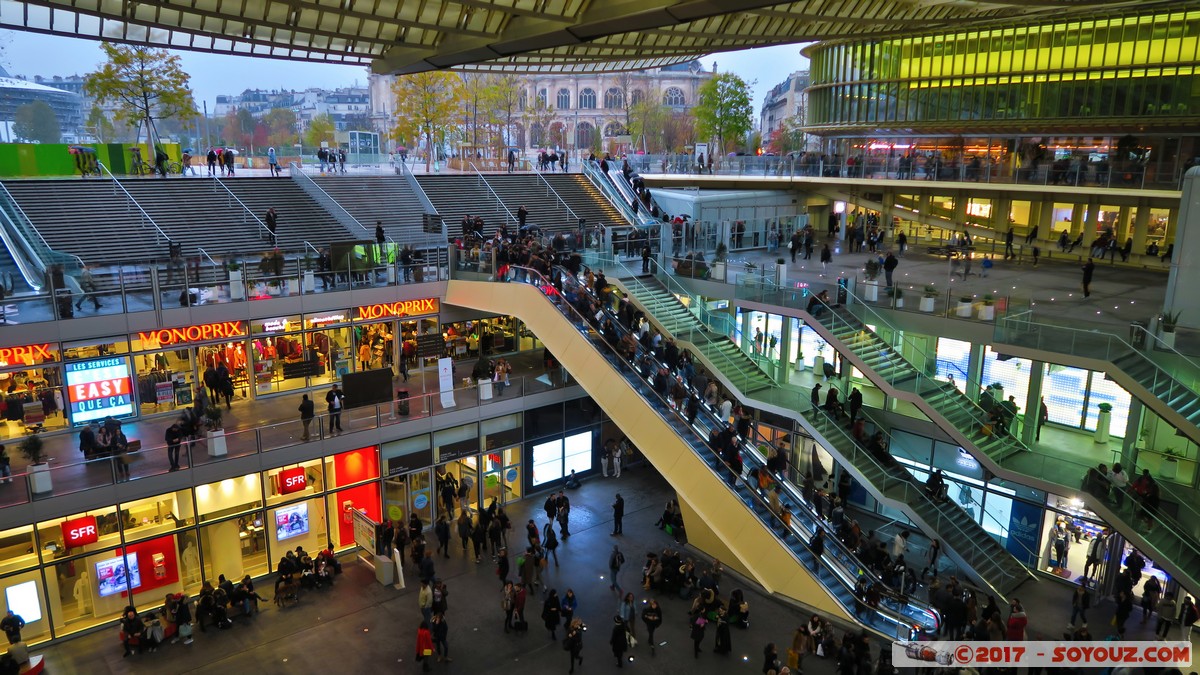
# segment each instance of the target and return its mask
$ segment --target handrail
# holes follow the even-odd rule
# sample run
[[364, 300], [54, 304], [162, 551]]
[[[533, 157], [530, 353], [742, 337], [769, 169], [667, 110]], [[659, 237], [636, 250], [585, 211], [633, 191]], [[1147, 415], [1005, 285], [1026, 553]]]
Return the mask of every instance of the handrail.
[[[7, 211], [0, 209], [6, 223], [11, 223], [13, 227], [11, 234], [8, 227], [0, 226], [0, 235], [22, 277], [28, 285], [36, 291], [40, 291], [46, 283], [46, 275], [47, 263], [39, 256], [33, 243], [28, 241], [28, 236], [17, 230], [24, 229], [12, 222], [12, 217]], [[5, 187], [0, 182], [0, 198], [15, 208], [15, 214], [28, 221], [28, 218]], [[41, 236], [32, 225], [30, 220], [30, 228], [40, 240]], [[52, 250], [46, 245], [46, 251]], [[39, 268], [32, 270], [30, 266]]]
[[554, 196], [571, 217], [573, 223], [578, 223], [580, 218], [552, 186], [541, 172], [530, 162], [532, 172], [544, 183], [546, 187]]
[[[299, 184], [304, 191], [325, 207], [330, 210], [335, 219], [344, 226], [352, 230], [360, 229], [369, 234], [371, 239], [374, 240], [374, 231], [361, 223], [309, 176], [294, 162], [289, 162], [289, 174], [292, 179]], [[385, 238], [394, 244], [390, 237], [385, 234]]]
[[209, 260], [214, 266], [221, 267], [221, 264], [216, 261], [201, 247], [197, 247], [198, 252], [205, 258]]
[[656, 220], [647, 213], [643, 216], [641, 208], [636, 213], [632, 207], [621, 195], [609, 176], [605, 176], [599, 167], [598, 163], [590, 160], [583, 160], [581, 164], [582, 172], [610, 203], [628, 222], [636, 227], [645, 227], [657, 224]]
[[[32, 233], [42, 245], [46, 251], [61, 255], [75, 257], [82, 266], [82, 261], [76, 256], [55, 251], [47, 242], [20, 205], [1, 180], [0, 182], [0, 194], [15, 210], [25, 222], [29, 224], [29, 229]], [[28, 238], [28, 232], [25, 237]]]
[[243, 208], [243, 223], [247, 214], [255, 220], [266, 237], [273, 239], [273, 235], [265, 223], [246, 206], [216, 174], [211, 177], [215, 185], [219, 185], [227, 193], [228, 197], [237, 202]]
[[308, 241], [304, 240], [302, 243], [305, 245], [306, 249], [310, 249], [319, 256], [321, 255], [321, 251], [319, 250]]
[[102, 162], [96, 162], [100, 168], [112, 181], [115, 188], [120, 190], [126, 197], [129, 203], [133, 205], [141, 214], [145, 221], [149, 223], [158, 234], [169, 243], [172, 242], [171, 238], [165, 233], [124, 187], [116, 177]]
[[414, 174], [405, 162], [399, 162], [395, 170], [397, 174], [402, 175], [422, 205], [423, 212], [427, 214], [438, 215], [438, 212]]
[[506, 225], [510, 220], [515, 226], [519, 221], [507, 207], [499, 196], [492, 188], [482, 173], [473, 162], [466, 162], [475, 172], [479, 180], [493, 197], [504, 212], [506, 217]]
[[[853, 593], [854, 580], [859, 570], [851, 570], [843, 565], [834, 565], [836, 558], [833, 554], [820, 557], [819, 562], [829, 570], [838, 582]], [[700, 445], [691, 444], [707, 465], [708, 461], [698, 450], [705, 447], [727, 471], [733, 471], [711, 447], [706, 439], [690, 424], [684, 424]], [[876, 607], [871, 609], [896, 625], [911, 627], [914, 618], [889, 608]], [[569, 303], [551, 303], [570, 320], [585, 331], [590, 328], [589, 322]], [[532, 283], [543, 289], [551, 287], [552, 283], [538, 272], [529, 268], [517, 267], [511, 269], [519, 271], [528, 283]], [[628, 369], [627, 373], [639, 373], [638, 367], [616, 354], [605, 355], [589, 336], [588, 343], [600, 357], [608, 360], [609, 355]], [[667, 418], [670, 414], [669, 403], [650, 388], [642, 394], [648, 398], [653, 396], [663, 404], [663, 409], [651, 408], [669, 425], [674, 427]], [[745, 496], [739, 492], [736, 485], [740, 476], [735, 475], [733, 482], [724, 479], [710, 464], [707, 468], [733, 492], [735, 497], [744, 502]], [[908, 602], [927, 614], [937, 623], [941, 621], [937, 611], [918, 601], [908, 597]], [[557, 278], [560, 284], [570, 280], [582, 293], [589, 293], [578, 280], [560, 269]], [[712, 421], [708, 428], [717, 429], [719, 422], [712, 411], [702, 405], [701, 410], [706, 422]], [[746, 493], [755, 503], [766, 507], [765, 502], [757, 492], [743, 482], [747, 488]], [[826, 541], [826, 547], [835, 551], [846, 550], [834, 536]], [[801, 565], [805, 564], [787, 543], [783, 541], [783, 546], [791, 553], [794, 560]], [[763, 517], [751, 509], [752, 515], [766, 527], [771, 521], [764, 521]], [[857, 606], [846, 607], [851, 614], [858, 615]], [[614, 321], [618, 334], [625, 329]], [[767, 527], [773, 536], [778, 537], [774, 529]], [[793, 522], [793, 533], [798, 527], [798, 523]], [[824, 586], [826, 582], [822, 582], [818, 576], [818, 583]], [[834, 595], [835, 602], [844, 603]], [[611, 319], [611, 313], [606, 310], [606, 315]], [[680, 416], [677, 410], [674, 415]]]

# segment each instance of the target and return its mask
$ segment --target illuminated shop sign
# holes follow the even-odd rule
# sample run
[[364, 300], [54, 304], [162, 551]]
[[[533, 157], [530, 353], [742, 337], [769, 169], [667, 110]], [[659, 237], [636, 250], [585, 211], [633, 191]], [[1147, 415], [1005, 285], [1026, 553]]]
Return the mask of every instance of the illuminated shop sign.
[[409, 300], [358, 307], [358, 313], [357, 320], [368, 320], [384, 318], [432, 314], [437, 313], [439, 309], [438, 298], [426, 298], [425, 299]]
[[0, 348], [0, 365], [15, 363], [36, 363], [55, 360], [49, 343], [42, 344]]
[[308, 321], [309, 325], [314, 327], [329, 324], [345, 322], [347, 318], [345, 314], [338, 313], [336, 314], [322, 315], [309, 318]]
[[307, 481], [306, 470], [302, 467], [296, 467], [282, 470], [279, 474], [279, 490], [281, 494], [289, 494], [307, 489]]
[[139, 332], [140, 339], [144, 342], [157, 342], [162, 345], [168, 345], [245, 337], [245, 330], [242, 321], [232, 321], [177, 328], [164, 329], [148, 332]]
[[134, 408], [132, 399], [129, 363], [123, 358], [104, 358], [93, 360], [66, 364], [66, 387], [72, 422], [79, 423], [110, 416], [117, 417], [134, 415]]
[[64, 521], [61, 525], [65, 546], [69, 548], [95, 543], [99, 538], [96, 520], [95, 516], [84, 516], [76, 519]]
[[269, 333], [284, 331], [288, 329], [289, 323], [287, 319], [271, 319], [263, 322], [262, 327], [262, 332]]

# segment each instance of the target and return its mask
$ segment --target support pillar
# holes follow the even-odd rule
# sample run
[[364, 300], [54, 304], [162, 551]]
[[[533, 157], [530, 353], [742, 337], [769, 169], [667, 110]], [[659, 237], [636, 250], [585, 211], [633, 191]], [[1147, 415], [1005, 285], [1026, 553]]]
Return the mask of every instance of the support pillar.
[[1150, 207], [1142, 200], [1140, 199], [1133, 218], [1133, 229], [1134, 251], [1139, 252], [1144, 252], [1148, 243], [1147, 239], [1149, 222], [1151, 213]]
[[1175, 247], [1170, 263], [1170, 269], [1163, 306], [1164, 312], [1179, 313], [1179, 324], [1191, 328], [1200, 327], [1200, 294], [1195, 292], [1200, 282], [1200, 166], [1187, 170], [1183, 180], [1181, 207], [1170, 211], [1166, 241], [1175, 243]]
[[1132, 237], [1131, 226], [1131, 218], [1132, 210], [1130, 206], [1125, 205], [1119, 207], [1116, 223], [1115, 234], [1119, 245], [1123, 246], [1126, 239]]
[[795, 319], [785, 315], [782, 318], [782, 326], [779, 344], [780, 353], [778, 359], [779, 370], [778, 371], [779, 377], [777, 378], [780, 383], [788, 383], [790, 376], [790, 364], [791, 343], [794, 339], [798, 340], [800, 337], [793, 332], [793, 322]]
[[1036, 203], [1031, 203], [1031, 208], [1036, 205], [1037, 209], [1037, 215], [1035, 221], [1031, 215], [1031, 221], [1036, 223], [1042, 238], [1051, 241], [1056, 241], [1058, 236], [1054, 229], [1053, 212], [1054, 214], [1054, 205], [1053, 201], [1044, 200]]
[[966, 229], [967, 213], [967, 205], [970, 197], [963, 191], [957, 191], [954, 195], [954, 214], [952, 227], [957, 228]]
[[982, 389], [982, 375], [984, 355], [984, 345], [980, 344], [974, 344], [970, 347], [967, 371], [968, 382], [964, 383], [966, 394], [970, 400], [977, 402]]
[[992, 203], [991, 218], [993, 230], [999, 235], [1006, 232], [1010, 225], [1010, 218], [1012, 207], [1012, 199], [1007, 196], [1000, 196], [992, 199]]
[[1089, 252], [1093, 246], [1096, 236], [1099, 220], [1099, 213], [1100, 207], [1098, 202], [1092, 200], [1087, 204], [1083, 228], [1084, 238], [1083, 245]]
[[1145, 409], [1140, 399], [1136, 397], [1131, 397], [1131, 402], [1128, 414], [1126, 429], [1122, 443], [1121, 456], [1121, 462], [1124, 466], [1133, 467], [1137, 466], [1138, 454], [1137, 443]]
[[1024, 422], [1021, 432], [1021, 440], [1028, 447], [1033, 447], [1037, 430], [1037, 426], [1041, 413], [1041, 406], [1042, 388], [1045, 370], [1045, 363], [1033, 359], [1029, 376], [1029, 386], [1027, 392], [1027, 404], [1024, 416]]
[[743, 309], [741, 316], [740, 329], [741, 338], [738, 342], [740, 348], [744, 351], [751, 349], [753, 342], [753, 328], [751, 324], [751, 311]]
[[[1072, 209], [1070, 228], [1070, 234], [1073, 241], [1083, 230], [1084, 226], [1084, 214], [1087, 207], [1083, 204], [1073, 204]], [[1086, 236], [1085, 238], [1085, 247], [1086, 245]]]

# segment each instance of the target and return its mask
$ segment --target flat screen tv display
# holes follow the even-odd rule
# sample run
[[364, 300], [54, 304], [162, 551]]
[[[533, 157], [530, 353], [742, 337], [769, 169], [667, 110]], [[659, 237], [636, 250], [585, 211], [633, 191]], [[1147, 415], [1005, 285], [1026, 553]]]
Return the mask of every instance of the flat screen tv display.
[[309, 533], [309, 519], [307, 502], [279, 508], [275, 513], [277, 540], [281, 541]]
[[136, 554], [129, 553], [122, 557], [114, 558], [101, 561], [95, 564], [99, 595], [105, 597], [124, 592], [130, 589], [135, 589], [141, 586], [140, 574]]

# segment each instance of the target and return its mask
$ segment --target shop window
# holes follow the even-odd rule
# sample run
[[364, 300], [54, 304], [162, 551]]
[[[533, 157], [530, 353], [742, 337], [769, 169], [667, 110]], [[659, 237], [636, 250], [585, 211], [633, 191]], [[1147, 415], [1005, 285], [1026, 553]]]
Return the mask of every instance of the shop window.
[[1047, 364], [1042, 387], [1042, 396], [1045, 400], [1049, 421], [1075, 428], [1079, 427], [1083, 414], [1084, 401], [1087, 388], [1088, 370], [1052, 364]]
[[517, 445], [499, 450], [491, 450], [483, 455], [484, 466], [483, 499], [485, 504], [490, 505], [494, 499], [497, 504], [503, 504], [520, 499], [522, 495], [521, 484], [521, 446]]
[[[268, 573], [272, 567], [267, 548], [267, 528], [262, 511], [257, 510], [237, 518], [231, 518], [202, 526], [200, 530], [200, 542], [204, 579], [215, 584], [220, 574], [229, 579], [239, 579], [245, 575], [258, 576]], [[282, 556], [284, 551], [280, 549], [277, 554]]]
[[38, 523], [37, 532], [39, 551], [43, 563], [51, 563], [71, 556], [115, 546], [120, 543], [120, 525], [123, 520], [127, 521], [130, 512], [123, 510], [119, 513], [113, 506], [104, 509], [82, 513]]
[[207, 521], [259, 509], [263, 506], [262, 499], [261, 484], [257, 473], [227, 479], [217, 482], [200, 485], [195, 488], [197, 512], [201, 521]]
[[194, 523], [191, 492], [186, 490], [121, 504], [123, 517], [123, 532], [125, 541], [133, 541], [162, 535]]
[[378, 450], [377, 446], [371, 446], [337, 454], [325, 460], [327, 474], [330, 486], [334, 488], [339, 488], [379, 478]]
[[991, 384], [1001, 384], [1004, 392], [996, 395], [997, 402], [1007, 401], [1009, 396], [1013, 396], [1018, 407], [1018, 414], [1022, 414], [1027, 411], [1027, 399], [1031, 361], [1027, 359], [1012, 357], [995, 352], [989, 347], [985, 347], [983, 367], [983, 380], [984, 386]]
[[563, 443], [562, 438], [532, 444], [532, 472], [531, 485], [536, 488], [541, 485], [562, 479], [563, 475]]
[[475, 422], [434, 432], [433, 439], [435, 464], [441, 464], [461, 458], [478, 454], [480, 450], [479, 433], [479, 426]]
[[[12, 611], [23, 618], [27, 625], [21, 630], [22, 639], [29, 644], [34, 644], [51, 639], [51, 610], [63, 610], [63, 605], [73, 604], [73, 600], [62, 600], [60, 579], [47, 579], [47, 587], [43, 588], [41, 571], [37, 570], [23, 572], [0, 578], [0, 586], [5, 590], [0, 597], [0, 612]], [[61, 614], [55, 613], [57, 627], [62, 625]], [[74, 581], [67, 578], [68, 588], [74, 590]], [[67, 598], [73, 597], [68, 593]]]
[[530, 438], [560, 435], [563, 430], [563, 408], [561, 403], [555, 403], [550, 405], [527, 410], [525, 414], [526, 436]]
[[188, 406], [192, 404], [194, 391], [197, 384], [197, 379], [193, 357], [194, 349], [185, 347], [181, 349], [141, 354], [133, 357], [137, 373], [138, 400], [140, 404], [140, 414], [145, 415], [174, 411], [178, 406]]
[[431, 437], [428, 433], [394, 441], [385, 442], [382, 447], [382, 456], [386, 472], [389, 477], [404, 474], [431, 466], [433, 462], [433, 455], [431, 445]]
[[391, 322], [381, 322], [379, 323], [358, 325], [354, 327], [354, 350], [355, 366], [357, 371], [374, 370], [393, 367], [395, 351], [394, 347], [395, 339]]
[[322, 493], [325, 485], [322, 462], [318, 459], [303, 463], [290, 465], [263, 473], [264, 482], [264, 492], [267, 496], [267, 505], [271, 506], [276, 504]]
[[564, 429], [570, 430], [600, 423], [601, 413], [599, 407], [589, 396], [564, 402]]
[[276, 560], [290, 550], [301, 547], [311, 554], [326, 547], [328, 542], [325, 501], [319, 498], [307, 498], [267, 510], [267, 518], [262, 525], [265, 529], [265, 536], [269, 542], [272, 560]]
[[1106, 374], [1100, 371], [1092, 371], [1085, 427], [1088, 431], [1095, 430], [1099, 412], [1099, 404], [1106, 403], [1112, 406], [1110, 426], [1110, 435], [1124, 438], [1127, 430], [1128, 418], [1131, 401], [1131, 395], [1115, 382], [1107, 378]]
[[[460, 508], [475, 510], [479, 508], [478, 502], [481, 486], [479, 455], [472, 455], [435, 468], [435, 480], [441, 500], [441, 512], [452, 518], [455, 511], [455, 504]], [[443, 493], [444, 481], [453, 480], [451, 487], [455, 487], [455, 501], [447, 504]]]
[[60, 429], [68, 425], [61, 367], [54, 364], [59, 360], [59, 352], [56, 346], [44, 343], [0, 348], [0, 390], [3, 394], [3, 418], [10, 424], [0, 425], [0, 438], [21, 438], [25, 433], [27, 428]]
[[39, 563], [33, 525], [27, 525], [0, 532], [0, 574], [5, 574], [27, 568], [35, 567]]
[[907, 458], [921, 465], [927, 466], [931, 463], [933, 446], [931, 439], [901, 430], [892, 430], [891, 435], [891, 442], [888, 447], [890, 453], [894, 456]]
[[567, 436], [563, 441], [563, 476], [569, 476], [573, 470], [579, 474], [589, 471], [593, 468], [594, 446], [596, 435], [592, 430]]
[[67, 360], [83, 360], [130, 353], [130, 343], [122, 337], [102, 340], [93, 340], [69, 342], [63, 344], [62, 359]]

